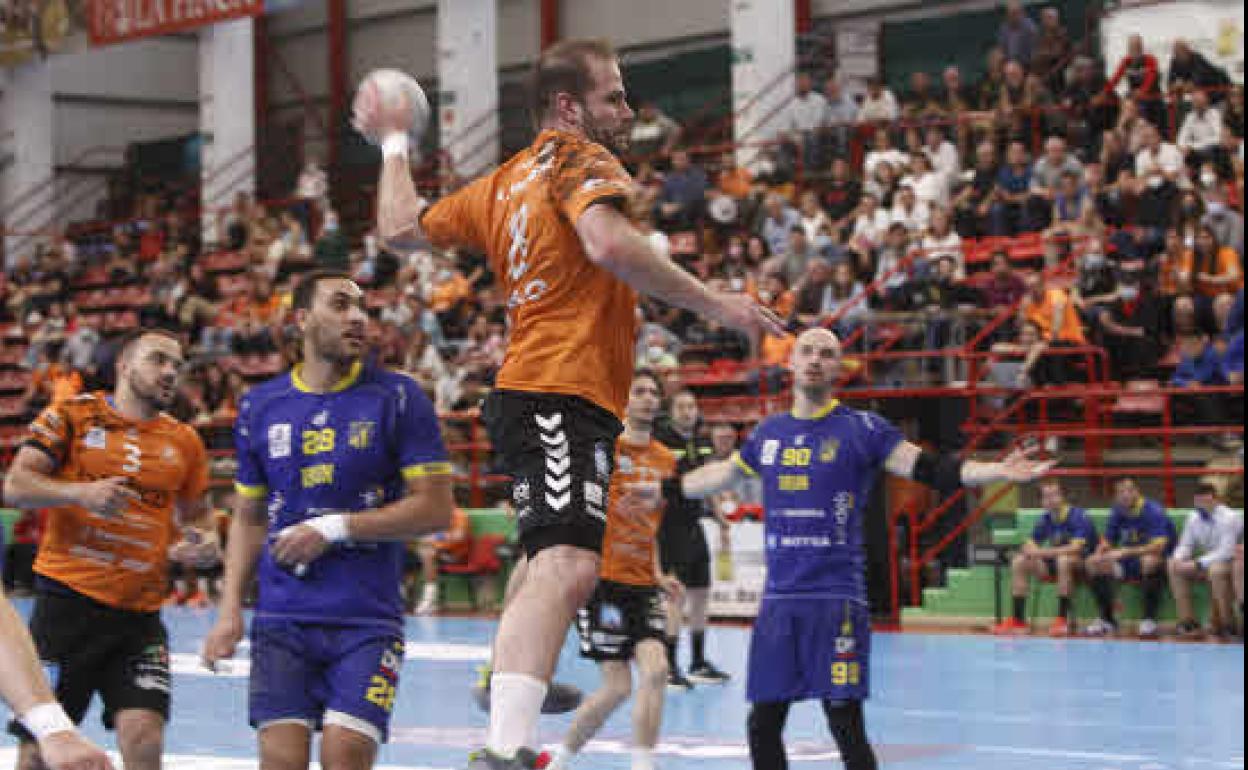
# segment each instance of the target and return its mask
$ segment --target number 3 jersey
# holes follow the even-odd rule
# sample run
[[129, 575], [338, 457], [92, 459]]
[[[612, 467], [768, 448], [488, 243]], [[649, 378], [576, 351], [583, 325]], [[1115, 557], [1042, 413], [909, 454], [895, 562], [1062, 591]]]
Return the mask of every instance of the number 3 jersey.
[[241, 402], [234, 435], [239, 463], [236, 485], [240, 495], [267, 502], [269, 542], [260, 559], [257, 616], [339, 624], [399, 625], [402, 615], [400, 592], [405, 544], [398, 542], [350, 542], [336, 544], [305, 569], [291, 569], [275, 562], [270, 547], [280, 531], [310, 518], [331, 513], [348, 513], [380, 508], [405, 496], [406, 479], [451, 472], [435, 413], [417, 383], [406, 375], [358, 365], [328, 393], [311, 392], [300, 378], [299, 368], [251, 389]]
[[877, 414], [855, 410], [834, 402], [812, 419], [802, 419], [789, 414], [773, 415], [759, 424], [743, 445], [735, 459], [746, 472], [761, 478], [766, 513], [765, 534], [767, 568], [766, 595], [771, 596], [799, 595], [849, 598], [866, 601], [865, 556], [862, 512], [883, 463], [904, 438], [898, 429]]

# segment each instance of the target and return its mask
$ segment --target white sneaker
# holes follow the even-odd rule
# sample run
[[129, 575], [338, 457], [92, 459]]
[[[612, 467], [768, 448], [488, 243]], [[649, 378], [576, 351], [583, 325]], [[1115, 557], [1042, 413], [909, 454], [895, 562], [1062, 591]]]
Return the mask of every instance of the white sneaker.
[[437, 612], [439, 607], [438, 594], [436, 590], [432, 591], [425, 591], [420, 602], [415, 611], [416, 615], [425, 616], [432, 615]]
[[1117, 631], [1116, 627], [1112, 624], [1102, 619], [1098, 619], [1089, 625], [1085, 631], [1086, 635], [1092, 637], [1104, 637], [1112, 635]]
[[1151, 639], [1159, 637], [1159, 629], [1156, 620], [1146, 619], [1140, 623], [1139, 630], [1139, 634], [1141, 638]]

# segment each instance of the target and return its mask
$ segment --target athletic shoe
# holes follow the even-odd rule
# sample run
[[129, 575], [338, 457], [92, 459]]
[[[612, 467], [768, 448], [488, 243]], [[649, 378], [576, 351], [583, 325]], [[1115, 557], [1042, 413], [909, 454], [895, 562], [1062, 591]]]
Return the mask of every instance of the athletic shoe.
[[[578, 687], [553, 681], [549, 686], [542, 708], [543, 715], [559, 715], [575, 711], [584, 700], [584, 693]], [[490, 709], [490, 684], [493, 671], [490, 666], [481, 666], [478, 670], [478, 679], [472, 689], [472, 695], [479, 709], [487, 713]]]
[[1159, 637], [1159, 630], [1157, 622], [1151, 619], [1146, 619], [1141, 622], [1139, 626], [1139, 636], [1143, 639], [1155, 639]]
[[1010, 618], [992, 627], [992, 633], [997, 636], [1013, 636], [1024, 635], [1030, 630], [1026, 623], [1015, 618]]
[[549, 757], [545, 755], [539, 755], [528, 749], [520, 749], [514, 758], [509, 759], [498, 757], [487, 749], [483, 749], [470, 755], [466, 770], [543, 770], [549, 762]]
[[1116, 635], [1118, 630], [1116, 624], [1106, 621], [1102, 619], [1098, 619], [1088, 626], [1085, 632], [1087, 636], [1096, 637], [1106, 637]]
[[436, 597], [431, 597], [426, 595], [417, 606], [414, 613], [419, 616], [428, 616], [436, 614], [438, 610], [438, 601]]
[[1049, 635], [1053, 637], [1067, 637], [1071, 635], [1071, 625], [1066, 618], [1055, 618], [1049, 628]]
[[1179, 622], [1176, 626], [1175, 631], [1176, 635], [1182, 638], [1191, 638], [1203, 636], [1201, 626], [1195, 621], [1190, 619], [1186, 619]]
[[209, 597], [204, 592], [197, 591], [185, 600], [184, 605], [196, 609], [207, 609], [211, 607], [212, 603]]
[[678, 669], [673, 669], [669, 675], [667, 687], [669, 691], [676, 692], [687, 692], [692, 691], [695, 687], [694, 683], [688, 678]]
[[688, 679], [698, 685], [720, 685], [725, 684], [731, 680], [731, 676], [719, 669], [711, 663], [706, 661], [694, 666], [689, 670]]

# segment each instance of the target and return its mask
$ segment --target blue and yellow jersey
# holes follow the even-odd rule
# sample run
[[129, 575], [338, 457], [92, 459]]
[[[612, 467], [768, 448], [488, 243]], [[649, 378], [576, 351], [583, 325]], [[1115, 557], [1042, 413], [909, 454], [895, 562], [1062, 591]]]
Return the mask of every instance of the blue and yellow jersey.
[[1139, 505], [1129, 509], [1116, 505], [1112, 508], [1110, 518], [1106, 529], [1105, 538], [1111, 546], [1133, 548], [1159, 541], [1166, 541], [1165, 554], [1171, 553], [1177, 544], [1177, 529], [1168, 516], [1164, 507], [1155, 500], [1141, 498]]
[[[252, 388], [241, 401], [234, 434], [239, 464], [236, 483], [239, 494], [266, 501], [271, 539], [283, 529], [322, 514], [376, 509], [403, 497], [408, 478], [451, 472], [434, 410], [416, 382], [405, 375], [358, 365], [328, 393], [311, 392], [303, 383], [297, 369]], [[400, 542], [338, 544], [298, 575], [276, 563], [266, 548], [259, 566], [258, 616], [306, 621], [357, 624], [399, 624], [402, 616], [400, 593], [404, 546]]]
[[1033, 544], [1048, 548], [1063, 548], [1077, 543], [1081, 545], [1083, 554], [1088, 556], [1094, 551], [1098, 541], [1098, 534], [1095, 525], [1082, 508], [1068, 506], [1056, 513], [1046, 511], [1034, 528], [1031, 538]]
[[761, 477], [766, 515], [767, 595], [823, 595], [866, 601], [865, 569], [866, 565], [862, 516], [876, 478], [890, 454], [904, 439], [899, 430], [877, 414], [851, 409], [834, 402], [812, 419], [801, 419], [790, 414], [774, 415], [759, 424], [741, 448], [736, 460], [747, 473]]

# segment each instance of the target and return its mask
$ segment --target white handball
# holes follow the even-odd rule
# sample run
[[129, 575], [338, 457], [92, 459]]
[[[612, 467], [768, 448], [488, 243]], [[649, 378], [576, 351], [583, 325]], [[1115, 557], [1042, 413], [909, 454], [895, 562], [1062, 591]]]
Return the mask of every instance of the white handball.
[[[386, 68], [374, 70], [367, 74], [360, 84], [361, 93], [368, 86], [374, 88], [383, 109], [394, 109], [401, 105], [405, 96], [411, 110], [411, 121], [406, 131], [413, 144], [418, 146], [428, 126], [430, 115], [430, 106], [424, 91], [416, 79], [399, 70]], [[379, 144], [384, 137], [373, 135], [372, 130], [376, 127], [362, 126], [361, 131], [372, 144]]]

